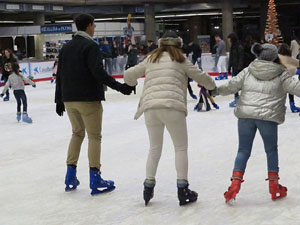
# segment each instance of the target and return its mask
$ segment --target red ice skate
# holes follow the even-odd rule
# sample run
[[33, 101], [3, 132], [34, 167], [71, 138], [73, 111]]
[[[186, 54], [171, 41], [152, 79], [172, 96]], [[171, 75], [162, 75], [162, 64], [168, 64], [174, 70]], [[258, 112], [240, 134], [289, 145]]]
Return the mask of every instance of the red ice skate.
[[227, 189], [229, 190], [224, 193], [225, 200], [226, 198], [226, 203], [227, 203], [236, 197], [237, 193], [239, 193], [240, 187], [241, 187], [241, 183], [244, 182], [243, 178], [243, 174], [245, 173], [238, 171], [234, 171], [231, 179], [232, 183], [230, 187]]
[[272, 200], [280, 199], [281, 198], [286, 197], [287, 193], [287, 188], [279, 184], [278, 181], [279, 180], [278, 173], [276, 172], [268, 172], [268, 177], [269, 178], [265, 179], [269, 181], [269, 191], [272, 197]]

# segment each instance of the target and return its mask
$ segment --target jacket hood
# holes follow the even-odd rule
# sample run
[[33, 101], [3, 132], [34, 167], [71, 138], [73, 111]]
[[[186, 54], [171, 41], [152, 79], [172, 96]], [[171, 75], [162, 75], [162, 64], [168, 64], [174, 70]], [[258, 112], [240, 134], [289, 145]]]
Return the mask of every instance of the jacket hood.
[[249, 71], [253, 76], [259, 80], [263, 80], [266, 81], [271, 80], [280, 75], [285, 71], [285, 68], [283, 66], [273, 62], [262, 60], [260, 60], [256, 59], [256, 60], [252, 62], [249, 66]]

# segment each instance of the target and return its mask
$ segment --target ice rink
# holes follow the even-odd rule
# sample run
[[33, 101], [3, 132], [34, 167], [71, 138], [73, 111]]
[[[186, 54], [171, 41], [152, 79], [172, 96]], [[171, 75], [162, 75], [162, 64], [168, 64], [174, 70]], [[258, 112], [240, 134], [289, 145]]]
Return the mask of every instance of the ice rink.
[[[162, 224], [175, 225], [300, 225], [300, 219], [300, 160], [300, 118], [298, 113], [293, 114], [287, 109], [286, 122], [279, 126], [279, 140], [280, 182], [289, 189], [287, 198], [272, 202], [268, 189], [266, 159], [261, 138], [257, 133], [241, 190], [236, 200], [229, 205], [225, 203], [223, 194], [228, 188], [238, 144], [237, 127], [237, 120], [233, 113], [233, 109], [228, 107], [228, 103], [233, 100], [233, 96], [219, 97], [214, 98], [221, 109], [208, 112], [194, 112], [193, 107], [197, 103], [188, 96], [188, 106], [189, 114], [187, 118], [189, 137], [189, 176], [190, 188], [198, 192], [198, 201], [188, 206], [179, 207], [177, 196], [174, 151], [169, 134], [165, 131], [164, 147], [157, 174], [157, 182], [154, 197], [146, 208], [142, 196], [146, 159], [148, 151], [148, 137], [143, 117], [136, 121], [133, 119], [142, 89], [144, 79], [140, 79], [136, 95], [126, 96], [110, 89], [106, 94], [106, 100], [103, 104], [104, 111], [102, 135], [102, 174], [104, 179], [113, 179], [117, 185], [115, 191], [97, 196], [91, 196], [89, 186], [89, 172], [87, 156], [87, 140], [83, 142], [77, 176], [81, 183], [76, 191], [69, 193], [64, 192], [64, 181], [66, 170], [65, 162], [68, 144], [71, 136], [71, 127], [66, 113], [62, 118], [55, 114], [54, 96], [55, 86], [48, 81], [37, 83], [37, 87], [25, 86], [28, 100], [28, 112], [33, 121], [33, 124], [16, 123], [16, 103], [11, 90], [11, 100], [7, 102], [0, 101], [0, 225], [107, 225], [112, 224], [125, 225], [158, 225]], [[194, 92], [198, 93], [199, 89], [193, 82]], [[296, 105], [300, 105], [299, 98], [295, 97]], [[218, 80], [217, 85], [226, 82]]]

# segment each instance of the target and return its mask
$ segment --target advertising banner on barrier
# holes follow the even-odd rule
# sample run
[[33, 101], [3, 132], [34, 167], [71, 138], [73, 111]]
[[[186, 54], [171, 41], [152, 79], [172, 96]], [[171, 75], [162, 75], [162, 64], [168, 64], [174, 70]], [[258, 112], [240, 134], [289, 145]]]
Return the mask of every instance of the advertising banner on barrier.
[[30, 71], [31, 71], [30, 75], [35, 79], [47, 78], [52, 77], [52, 71], [54, 63], [54, 61], [45, 61], [43, 62], [31, 62]]
[[25, 77], [29, 77], [30, 76], [29, 63], [21, 63], [19, 64], [20, 68], [20, 69], [22, 73]]
[[20, 65], [20, 70], [21, 70], [23, 75], [27, 77], [29, 77], [35, 80], [38, 79], [52, 78], [52, 71], [54, 63], [54, 61], [43, 61], [41, 62], [21, 62]]

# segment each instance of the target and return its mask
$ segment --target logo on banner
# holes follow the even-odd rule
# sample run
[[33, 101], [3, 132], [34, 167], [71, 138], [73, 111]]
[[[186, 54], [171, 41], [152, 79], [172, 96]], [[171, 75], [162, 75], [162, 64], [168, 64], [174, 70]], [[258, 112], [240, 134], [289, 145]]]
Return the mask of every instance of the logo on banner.
[[27, 68], [22, 68], [21, 72], [22, 70], [22, 74], [27, 75], [28, 75], [27, 70]]
[[33, 71], [34, 71], [34, 75], [38, 74], [39, 72], [38, 67], [35, 67]]

